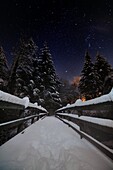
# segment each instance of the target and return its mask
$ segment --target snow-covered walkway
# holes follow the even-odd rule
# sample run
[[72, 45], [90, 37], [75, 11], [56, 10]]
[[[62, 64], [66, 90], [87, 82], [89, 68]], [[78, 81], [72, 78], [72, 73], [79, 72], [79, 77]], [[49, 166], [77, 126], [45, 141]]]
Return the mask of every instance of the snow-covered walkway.
[[16, 136], [6, 143], [0, 147], [0, 170], [112, 170], [113, 168], [113, 162], [110, 160], [99, 151], [91, 144], [84, 139], [80, 139], [79, 135], [73, 130], [55, 117], [47, 117], [44, 119], [40, 120], [24, 130], [24, 134], [23, 132]]

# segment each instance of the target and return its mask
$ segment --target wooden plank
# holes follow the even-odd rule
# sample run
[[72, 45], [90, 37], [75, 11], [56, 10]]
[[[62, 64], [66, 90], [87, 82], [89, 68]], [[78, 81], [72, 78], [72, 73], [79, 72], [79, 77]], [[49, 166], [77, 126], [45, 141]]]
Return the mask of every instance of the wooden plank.
[[74, 123], [75, 123], [79, 126], [85, 125], [83, 126], [89, 126], [97, 129], [110, 134], [113, 134], [113, 128], [111, 127], [104, 126], [96, 123], [90, 122], [89, 122], [86, 120], [82, 120], [78, 118], [71, 117], [67, 115], [59, 115], [57, 114], [59, 117], [64, 118], [73, 122]]
[[113, 102], [109, 102], [111, 101], [107, 102], [101, 103], [89, 105], [80, 106], [76, 107], [78, 106], [74, 107], [78, 110], [108, 110], [109, 108], [109, 110], [113, 109]]
[[[113, 112], [113, 102], [112, 101], [108, 101], [108, 102], [99, 103], [95, 104], [85, 105], [81, 106], [83, 105], [79, 106], [73, 106], [69, 108], [61, 108], [60, 111], [71, 110], [75, 110], [79, 111], [86, 110], [112, 110]], [[56, 111], [57, 114], [59, 111]]]
[[17, 104], [4, 101], [0, 101], [0, 109], [10, 109], [23, 110], [26, 108], [24, 107], [26, 106], [22, 105]]
[[31, 115], [33, 116], [29, 116], [24, 118], [18, 119], [11, 121], [3, 123], [0, 124], [0, 128], [11, 127], [16, 126], [22, 123], [23, 122], [24, 122], [35, 117], [39, 117], [39, 115]]

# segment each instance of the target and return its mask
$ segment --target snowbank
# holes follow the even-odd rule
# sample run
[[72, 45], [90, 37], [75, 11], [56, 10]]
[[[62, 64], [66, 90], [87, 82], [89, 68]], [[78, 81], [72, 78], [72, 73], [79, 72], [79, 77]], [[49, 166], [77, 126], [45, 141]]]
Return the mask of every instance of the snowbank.
[[57, 112], [62, 110], [65, 109], [73, 108], [77, 106], [84, 106], [96, 104], [102, 103], [110, 101], [113, 101], [113, 87], [111, 91], [109, 94], [108, 94], [98, 97], [94, 99], [88, 100], [84, 102], [83, 101], [79, 99], [73, 104], [66, 104], [68, 105], [57, 110]]

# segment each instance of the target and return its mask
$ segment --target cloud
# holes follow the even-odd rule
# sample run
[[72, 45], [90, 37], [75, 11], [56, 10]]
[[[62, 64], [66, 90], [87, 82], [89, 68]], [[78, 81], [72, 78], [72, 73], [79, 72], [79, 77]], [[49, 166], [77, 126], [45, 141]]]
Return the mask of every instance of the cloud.
[[79, 82], [81, 78], [80, 76], [77, 76], [73, 77], [73, 78], [71, 82], [72, 85], [77, 86], [79, 85]]

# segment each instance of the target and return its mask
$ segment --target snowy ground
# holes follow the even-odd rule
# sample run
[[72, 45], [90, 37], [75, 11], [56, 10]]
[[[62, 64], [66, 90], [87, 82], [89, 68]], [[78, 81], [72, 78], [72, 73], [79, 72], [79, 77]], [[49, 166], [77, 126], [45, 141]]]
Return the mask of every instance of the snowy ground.
[[84, 139], [80, 139], [79, 135], [74, 131], [62, 122], [56, 118], [54, 117], [47, 117], [44, 119], [40, 120], [29, 127], [9, 141], [0, 147], [0, 170], [112, 170], [113, 168], [113, 162], [110, 160], [99, 151], [91, 144]]

